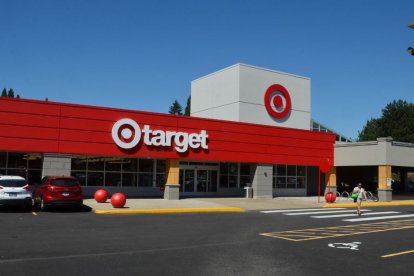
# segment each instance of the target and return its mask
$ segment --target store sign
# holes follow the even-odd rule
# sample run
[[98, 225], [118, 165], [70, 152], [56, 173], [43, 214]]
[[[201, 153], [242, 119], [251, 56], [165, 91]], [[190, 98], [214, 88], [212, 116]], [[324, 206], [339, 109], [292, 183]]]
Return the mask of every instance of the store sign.
[[150, 125], [144, 125], [142, 129], [134, 120], [126, 118], [119, 120], [112, 126], [112, 137], [117, 146], [124, 149], [131, 149], [138, 145], [138, 144], [143, 137], [143, 143], [148, 146], [165, 147], [170, 147], [174, 146], [175, 150], [181, 153], [187, 152], [188, 148], [197, 149], [197, 148], [208, 149], [207, 140], [208, 136], [206, 130], [201, 130], [200, 133], [193, 133], [170, 131], [165, 131], [157, 129], [152, 129]]
[[292, 108], [290, 96], [288, 90], [283, 86], [279, 84], [274, 84], [269, 86], [265, 93], [264, 99], [264, 103], [268, 114], [274, 118], [279, 120], [283, 119], [288, 116]]

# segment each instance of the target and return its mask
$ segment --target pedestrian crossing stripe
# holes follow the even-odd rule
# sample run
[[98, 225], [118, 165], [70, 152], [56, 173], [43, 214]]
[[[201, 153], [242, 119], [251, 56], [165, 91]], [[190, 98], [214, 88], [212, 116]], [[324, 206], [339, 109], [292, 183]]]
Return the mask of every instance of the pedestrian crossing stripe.
[[364, 234], [370, 233], [381, 232], [414, 228], [414, 219], [407, 220], [402, 220], [382, 222], [363, 224], [331, 227], [317, 228], [294, 230], [277, 232], [259, 233], [263, 236], [297, 242], [302, 241], [321, 239], [327, 238], [331, 238]]

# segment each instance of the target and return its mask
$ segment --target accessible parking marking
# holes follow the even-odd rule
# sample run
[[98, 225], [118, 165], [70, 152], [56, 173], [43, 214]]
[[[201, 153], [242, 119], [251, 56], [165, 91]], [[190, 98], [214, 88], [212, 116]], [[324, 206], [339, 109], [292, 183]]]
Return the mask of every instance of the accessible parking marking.
[[350, 225], [332, 227], [316, 228], [275, 232], [264, 233], [260, 233], [260, 235], [279, 239], [283, 239], [296, 242], [301, 241], [313, 240], [320, 239], [355, 235], [371, 233], [405, 229], [414, 228], [414, 218], [409, 220], [402, 220], [382, 222], [372, 223], [368, 224]]

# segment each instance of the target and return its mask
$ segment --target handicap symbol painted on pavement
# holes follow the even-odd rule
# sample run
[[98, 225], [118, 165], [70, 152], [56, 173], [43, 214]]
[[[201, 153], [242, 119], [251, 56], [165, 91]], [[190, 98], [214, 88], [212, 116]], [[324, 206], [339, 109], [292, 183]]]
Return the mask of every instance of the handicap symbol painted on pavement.
[[358, 248], [361, 243], [362, 242], [352, 242], [350, 243], [332, 243], [328, 244], [329, 247], [342, 249], [359, 250]]

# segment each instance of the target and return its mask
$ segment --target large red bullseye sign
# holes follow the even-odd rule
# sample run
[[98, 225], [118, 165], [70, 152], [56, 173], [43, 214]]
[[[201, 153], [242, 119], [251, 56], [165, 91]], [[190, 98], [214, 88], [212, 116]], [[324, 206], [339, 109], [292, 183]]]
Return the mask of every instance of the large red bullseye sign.
[[279, 84], [272, 84], [266, 91], [264, 98], [264, 103], [267, 111], [273, 118], [278, 119], [282, 119], [286, 117], [290, 113], [291, 109], [291, 101], [289, 93], [286, 88]]

